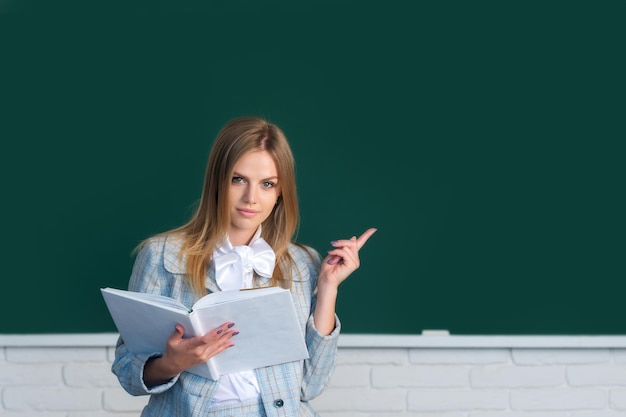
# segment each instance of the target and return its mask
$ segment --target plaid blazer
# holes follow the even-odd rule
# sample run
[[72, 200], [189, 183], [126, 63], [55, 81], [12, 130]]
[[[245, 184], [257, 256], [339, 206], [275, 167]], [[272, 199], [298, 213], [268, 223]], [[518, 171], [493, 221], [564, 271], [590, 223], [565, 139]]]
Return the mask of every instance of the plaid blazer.
[[[261, 392], [261, 403], [254, 415], [279, 416], [318, 416], [307, 402], [322, 393], [328, 385], [335, 366], [340, 323], [337, 317], [335, 330], [329, 336], [322, 336], [314, 327], [312, 312], [315, 305], [316, 285], [320, 264], [320, 257], [314, 250], [291, 244], [288, 251], [295, 261], [297, 268], [293, 273], [291, 292], [309, 353], [310, 359], [255, 369]], [[131, 354], [120, 337], [117, 345], [112, 370], [117, 376], [123, 388], [132, 395], [151, 395], [149, 402], [142, 413], [142, 417], [236, 416], [250, 415], [250, 407], [232, 406], [224, 413], [211, 406], [213, 394], [219, 383], [188, 372], [183, 372], [165, 384], [149, 388], [143, 383], [143, 369], [147, 359], [163, 354], [158, 352], [141, 355]], [[198, 299], [185, 279], [185, 259], [179, 260], [180, 243], [175, 239], [158, 237], [150, 240], [137, 255], [129, 283], [129, 290], [134, 291], [159, 294], [177, 299], [190, 308]], [[212, 270], [208, 270], [206, 285], [208, 292], [219, 291]], [[269, 286], [269, 279], [259, 278], [259, 286]]]

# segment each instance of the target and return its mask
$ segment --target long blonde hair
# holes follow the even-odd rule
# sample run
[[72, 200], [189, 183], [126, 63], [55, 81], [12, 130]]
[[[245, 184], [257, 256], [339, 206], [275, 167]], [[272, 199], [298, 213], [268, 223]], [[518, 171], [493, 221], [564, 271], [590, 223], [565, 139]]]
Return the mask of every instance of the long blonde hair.
[[281, 193], [276, 205], [270, 215], [262, 224], [262, 236], [274, 250], [276, 255], [276, 264], [270, 285], [290, 286], [294, 262], [288, 251], [288, 247], [296, 230], [298, 223], [298, 206], [296, 190], [294, 159], [283, 130], [261, 118], [243, 117], [231, 121], [219, 132], [212, 147], [207, 164], [201, 198], [197, 210], [187, 224], [165, 233], [182, 237], [181, 259], [186, 256], [186, 273], [191, 286], [199, 296], [205, 293], [205, 281], [206, 271], [215, 249], [227, 236], [231, 221], [228, 205], [228, 190], [231, 182], [235, 164], [245, 154], [252, 151], [266, 151], [272, 156], [277, 167]]

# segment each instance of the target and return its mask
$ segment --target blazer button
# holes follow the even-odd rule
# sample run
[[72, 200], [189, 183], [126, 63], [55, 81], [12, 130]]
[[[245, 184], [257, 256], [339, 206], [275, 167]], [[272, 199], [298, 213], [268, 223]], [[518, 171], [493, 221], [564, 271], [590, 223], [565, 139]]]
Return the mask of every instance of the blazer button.
[[274, 406], [278, 408], [283, 407], [284, 403], [285, 402], [281, 399], [277, 399], [279, 400], [274, 401]]

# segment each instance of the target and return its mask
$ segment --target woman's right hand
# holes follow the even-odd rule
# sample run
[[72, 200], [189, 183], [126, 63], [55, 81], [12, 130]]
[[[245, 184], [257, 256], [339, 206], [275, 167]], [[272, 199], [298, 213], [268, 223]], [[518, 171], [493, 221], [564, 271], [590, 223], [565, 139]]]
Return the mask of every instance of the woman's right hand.
[[163, 356], [150, 359], [144, 367], [144, 382], [148, 387], [163, 384], [187, 369], [204, 362], [235, 344], [230, 338], [238, 334], [233, 322], [227, 322], [203, 336], [184, 338], [184, 330], [182, 326], [177, 325], [174, 332], [167, 340], [166, 352]]

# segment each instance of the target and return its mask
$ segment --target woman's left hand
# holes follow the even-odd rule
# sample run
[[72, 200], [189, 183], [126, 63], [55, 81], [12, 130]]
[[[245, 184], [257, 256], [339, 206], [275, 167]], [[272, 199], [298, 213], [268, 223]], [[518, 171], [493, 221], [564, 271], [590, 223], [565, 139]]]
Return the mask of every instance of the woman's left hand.
[[323, 260], [319, 278], [318, 285], [322, 287], [329, 286], [336, 288], [353, 272], [360, 266], [359, 251], [367, 241], [378, 229], [372, 228], [367, 230], [358, 238], [354, 236], [350, 239], [338, 240], [330, 243], [335, 248], [328, 252], [328, 256]]
[[314, 320], [315, 326], [320, 334], [325, 335], [329, 335], [335, 328], [335, 307], [339, 285], [353, 272], [360, 266], [359, 251], [366, 242], [378, 229], [370, 228], [363, 233], [359, 238], [353, 237], [351, 239], [334, 241], [330, 244], [335, 248], [328, 252], [328, 256], [323, 260], [317, 284], [317, 301], [314, 313]]

